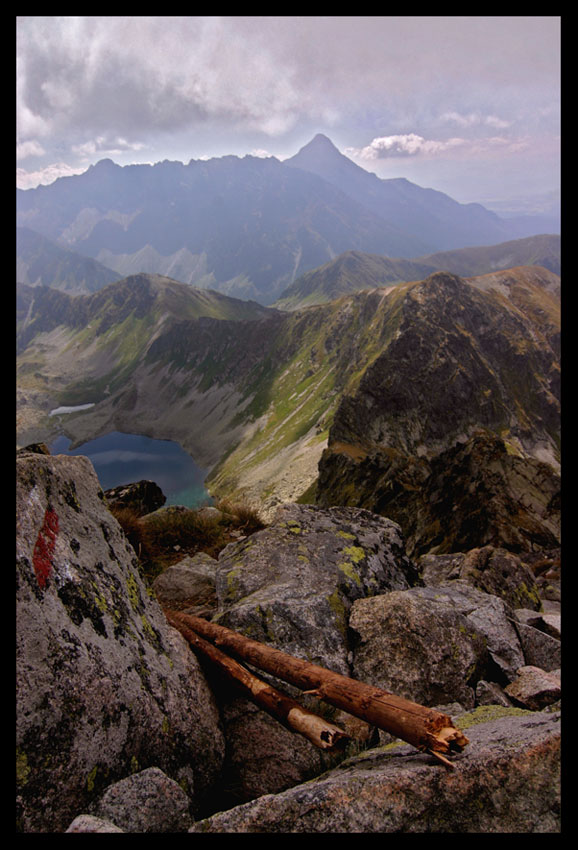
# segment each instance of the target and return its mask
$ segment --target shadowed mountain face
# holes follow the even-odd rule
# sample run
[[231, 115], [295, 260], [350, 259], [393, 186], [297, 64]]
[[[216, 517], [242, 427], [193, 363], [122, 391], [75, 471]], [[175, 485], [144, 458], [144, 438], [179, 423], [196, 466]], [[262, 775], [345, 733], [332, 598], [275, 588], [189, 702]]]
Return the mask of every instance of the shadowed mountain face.
[[[356, 391], [341, 399], [319, 467], [318, 500], [321, 505], [356, 505], [385, 515], [402, 524], [412, 553], [462, 551], [486, 544], [502, 545], [515, 551], [558, 545], [559, 535], [559, 359], [559, 316], [556, 299], [543, 291], [523, 269], [466, 281], [440, 272], [411, 287], [401, 305], [397, 331], [383, 352], [365, 372]], [[541, 315], [534, 311], [538, 303], [544, 311]]]
[[[538, 267], [522, 267], [467, 280], [439, 272], [421, 281], [357, 293], [305, 310], [283, 313], [153, 276], [140, 276], [115, 283], [93, 295], [72, 297], [54, 290], [24, 287], [19, 304], [18, 437], [22, 445], [63, 432], [78, 443], [116, 429], [177, 441], [210, 473], [207, 482], [212, 495], [246, 497], [269, 514], [279, 502], [316, 498], [319, 504], [366, 507], [400, 522], [412, 551], [454, 551], [488, 543], [518, 550], [557, 544], [559, 537], [559, 367], [560, 323], [559, 278]], [[53, 407], [94, 404], [60, 422], [48, 414]]]
[[[502, 242], [512, 237], [510, 224], [477, 204], [459, 204], [442, 193], [420, 187], [405, 180], [380, 180], [341, 154], [326, 137], [320, 136], [283, 164], [274, 158], [227, 157], [185, 164], [166, 161], [152, 165], [118, 166], [104, 159], [80, 175], [59, 179], [50, 185], [17, 192], [18, 225], [38, 233], [69, 252], [95, 260], [122, 277], [141, 272], [159, 274], [239, 298], [270, 304], [301, 275], [350, 250], [402, 258], [416, 258], [435, 251]], [[52, 284], [35, 257], [21, 257], [22, 282]], [[62, 271], [55, 271], [52, 257], [52, 273], [61, 288], [70, 288]], [[86, 290], [97, 287], [85, 282]]]

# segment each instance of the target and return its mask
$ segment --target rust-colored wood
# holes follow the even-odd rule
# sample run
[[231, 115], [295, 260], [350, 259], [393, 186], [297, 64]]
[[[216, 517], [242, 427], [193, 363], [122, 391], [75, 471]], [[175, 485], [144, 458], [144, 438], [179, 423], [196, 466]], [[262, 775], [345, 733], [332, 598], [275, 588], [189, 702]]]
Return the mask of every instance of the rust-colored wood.
[[255, 667], [318, 697], [324, 701], [374, 725], [409, 743], [418, 749], [444, 755], [463, 750], [469, 742], [462, 732], [453, 725], [451, 718], [447, 715], [359, 681], [330, 671], [248, 638], [234, 631], [202, 619], [181, 613], [172, 612], [174, 619], [213, 643], [218, 647], [223, 647]]
[[342, 748], [350, 738], [344, 730], [302, 707], [297, 701], [282, 693], [259, 678], [215, 646], [202, 638], [184, 622], [178, 612], [165, 611], [168, 622], [180, 631], [188, 642], [223, 673], [242, 691], [267, 712], [293, 731], [304, 736], [320, 749], [329, 751]]

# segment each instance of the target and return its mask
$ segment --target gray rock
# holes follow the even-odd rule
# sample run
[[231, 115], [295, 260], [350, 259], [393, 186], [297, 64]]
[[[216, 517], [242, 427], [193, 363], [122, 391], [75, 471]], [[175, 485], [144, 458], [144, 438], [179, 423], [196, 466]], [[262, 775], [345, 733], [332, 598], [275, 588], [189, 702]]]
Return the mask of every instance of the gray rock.
[[524, 623], [516, 622], [515, 625], [523, 650], [526, 665], [535, 666], [547, 671], [555, 670], [561, 666], [561, 641], [544, 632], [540, 629]]
[[202, 608], [208, 614], [217, 610], [217, 600], [215, 586], [215, 577], [218, 561], [203, 553], [192, 556], [187, 556], [181, 561], [169, 567], [154, 580], [152, 587], [161, 605], [181, 609], [196, 607]]
[[533, 573], [518, 557], [509, 551], [491, 546], [486, 546], [461, 553], [442, 555], [428, 554], [421, 557], [419, 561], [420, 575], [426, 585], [435, 585], [456, 579], [465, 581], [480, 590], [501, 598], [512, 608], [526, 607], [537, 611], [541, 604], [538, 590]]
[[481, 679], [506, 683], [515, 678], [516, 670], [525, 663], [516, 631], [509, 620], [507, 607], [501, 599], [478, 590], [462, 580], [455, 580], [433, 587], [418, 587], [357, 601], [353, 605], [349, 625], [355, 637], [353, 672], [355, 677], [417, 702], [431, 706], [456, 700], [469, 709], [474, 706], [476, 684]]
[[517, 705], [535, 711], [539, 711], [561, 699], [561, 684], [559, 675], [544, 670], [533, 666], [524, 666], [518, 670], [517, 678], [505, 688], [506, 695]]
[[479, 708], [459, 719], [470, 742], [463, 752], [453, 758], [455, 769], [450, 775], [429, 756], [403, 744], [369, 750], [348, 760], [324, 775], [275, 795], [269, 795], [197, 822], [190, 829], [191, 833], [554, 833], [560, 832], [560, 714], [534, 713], [492, 706]]
[[146, 515], [162, 507], [166, 501], [166, 497], [159, 486], [155, 482], [148, 480], [142, 480], [138, 482], [118, 486], [105, 491], [105, 497], [108, 505], [118, 507], [129, 508], [140, 516]]
[[95, 808], [95, 815], [118, 826], [123, 832], [146, 833], [167, 833], [185, 832], [192, 824], [193, 820], [190, 813], [190, 800], [179, 785], [156, 767], [151, 767], [124, 779], [108, 787]]
[[[325, 510], [309, 506], [285, 505], [271, 525], [242, 542], [229, 545], [220, 555], [216, 583], [220, 611], [214, 621], [303, 659], [349, 676], [348, 616], [353, 601], [362, 596], [408, 587], [418, 579], [416, 568], [406, 556], [398, 526], [388, 520], [363, 510], [339, 508]], [[308, 741], [289, 733], [277, 722], [223, 693], [222, 712], [227, 740], [226, 783], [231, 790], [229, 799], [240, 802], [287, 787], [328, 768], [336, 758], [318, 750]], [[365, 743], [371, 732], [366, 723], [355, 721], [312, 697], [306, 697], [282, 682], [272, 681], [276, 687], [302, 701], [310, 709], [345, 727], [349, 734]]]
[[124, 831], [114, 824], [110, 822], [89, 814], [83, 814], [76, 817], [65, 832], [68, 833], [124, 833]]
[[340, 673], [348, 674], [347, 620], [350, 607], [356, 599], [398, 589], [406, 589], [419, 580], [415, 565], [406, 556], [399, 527], [389, 520], [361, 509], [347, 508], [322, 509], [312, 506], [286, 505], [279, 509], [275, 521], [267, 528], [238, 543], [229, 544], [220, 555], [216, 579], [219, 612], [216, 618], [220, 624], [245, 632], [255, 639], [269, 643], [295, 656], [304, 658]]
[[356, 601], [352, 609], [349, 625], [356, 638], [354, 649], [353, 674], [355, 678], [424, 705], [432, 706], [455, 701], [467, 708], [473, 708], [475, 699], [474, 686], [488, 665], [486, 643], [462, 613], [451, 605], [425, 598], [416, 590], [394, 592]]
[[25, 832], [63, 831], [78, 812], [86, 812], [105, 787], [139, 769], [157, 765], [197, 800], [216, 780], [223, 760], [224, 744], [216, 703], [198, 663], [180, 634], [169, 627], [156, 600], [152, 599], [141, 577], [135, 555], [116, 520], [106, 508], [94, 469], [87, 458], [23, 453], [17, 459], [17, 732], [18, 830]]
[[558, 612], [538, 612], [526, 609], [518, 609], [513, 612], [515, 617], [518, 622], [532, 627], [549, 635], [559, 641], [561, 640], [561, 614]]
[[487, 705], [497, 705], [507, 707], [512, 706], [512, 702], [506, 695], [503, 689], [496, 682], [488, 682], [484, 680], [480, 680], [476, 686], [476, 704], [480, 706]]

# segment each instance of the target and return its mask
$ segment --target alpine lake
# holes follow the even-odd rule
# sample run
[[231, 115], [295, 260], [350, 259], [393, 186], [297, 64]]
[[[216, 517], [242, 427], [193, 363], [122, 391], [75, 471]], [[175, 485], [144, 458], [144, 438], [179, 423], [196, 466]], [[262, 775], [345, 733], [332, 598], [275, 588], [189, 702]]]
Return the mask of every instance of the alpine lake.
[[175, 442], [114, 431], [70, 450], [71, 441], [65, 436], [58, 437], [50, 446], [51, 454], [80, 455], [87, 456], [92, 463], [103, 490], [144, 480], [154, 481], [162, 490], [166, 498], [165, 505], [182, 505], [193, 508], [212, 503], [211, 499], [204, 486], [206, 471], [197, 466], [192, 458]]

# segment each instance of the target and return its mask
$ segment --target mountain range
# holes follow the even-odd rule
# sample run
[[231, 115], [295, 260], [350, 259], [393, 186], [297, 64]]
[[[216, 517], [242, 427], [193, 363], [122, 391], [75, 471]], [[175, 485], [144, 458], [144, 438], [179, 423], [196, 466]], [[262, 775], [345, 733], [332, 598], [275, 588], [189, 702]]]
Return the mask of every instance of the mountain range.
[[437, 271], [447, 271], [466, 277], [484, 274], [513, 267], [537, 265], [560, 276], [561, 270], [561, 241], [558, 235], [539, 235], [489, 246], [478, 246], [442, 252], [410, 260], [396, 259], [353, 251], [348, 251], [319, 268], [304, 274], [282, 293], [275, 305], [278, 309], [292, 310], [332, 300], [345, 294], [360, 290], [395, 285], [401, 282], [421, 279]]
[[[207, 484], [213, 494], [248, 499], [268, 514], [281, 502], [298, 500], [361, 506], [397, 519], [407, 535], [411, 550], [462, 551], [455, 546], [501, 542], [514, 550], [535, 545], [556, 545], [560, 452], [560, 279], [553, 272], [533, 265], [466, 279], [440, 271], [422, 280], [353, 293], [305, 310], [284, 312], [199, 289], [156, 275], [131, 276], [90, 295], [73, 296], [47, 287], [19, 286], [18, 439], [21, 445], [64, 432], [77, 444], [115, 429], [178, 441], [209, 473]], [[471, 496], [479, 484], [482, 512], [473, 531], [468, 523]], [[94, 404], [60, 418], [49, 415], [55, 407]]]
[[[485, 246], [545, 232], [545, 221], [530, 216], [515, 220], [503, 219], [478, 204], [460, 204], [443, 193], [420, 187], [404, 179], [382, 179], [364, 170], [338, 151], [328, 138], [319, 134], [290, 159], [228, 156], [184, 163], [166, 161], [151, 165], [117, 166], [110, 160], [102, 160], [82, 174], [59, 179], [50, 185], [17, 192], [17, 223], [66, 250], [96, 261], [121, 277], [141, 272], [154, 273], [271, 306], [297, 278], [350, 250], [401, 259], [421, 258], [435, 252], [474, 246]], [[48, 274], [38, 268], [25, 245], [20, 254], [21, 282], [48, 282]], [[82, 292], [95, 285], [87, 278]]]

